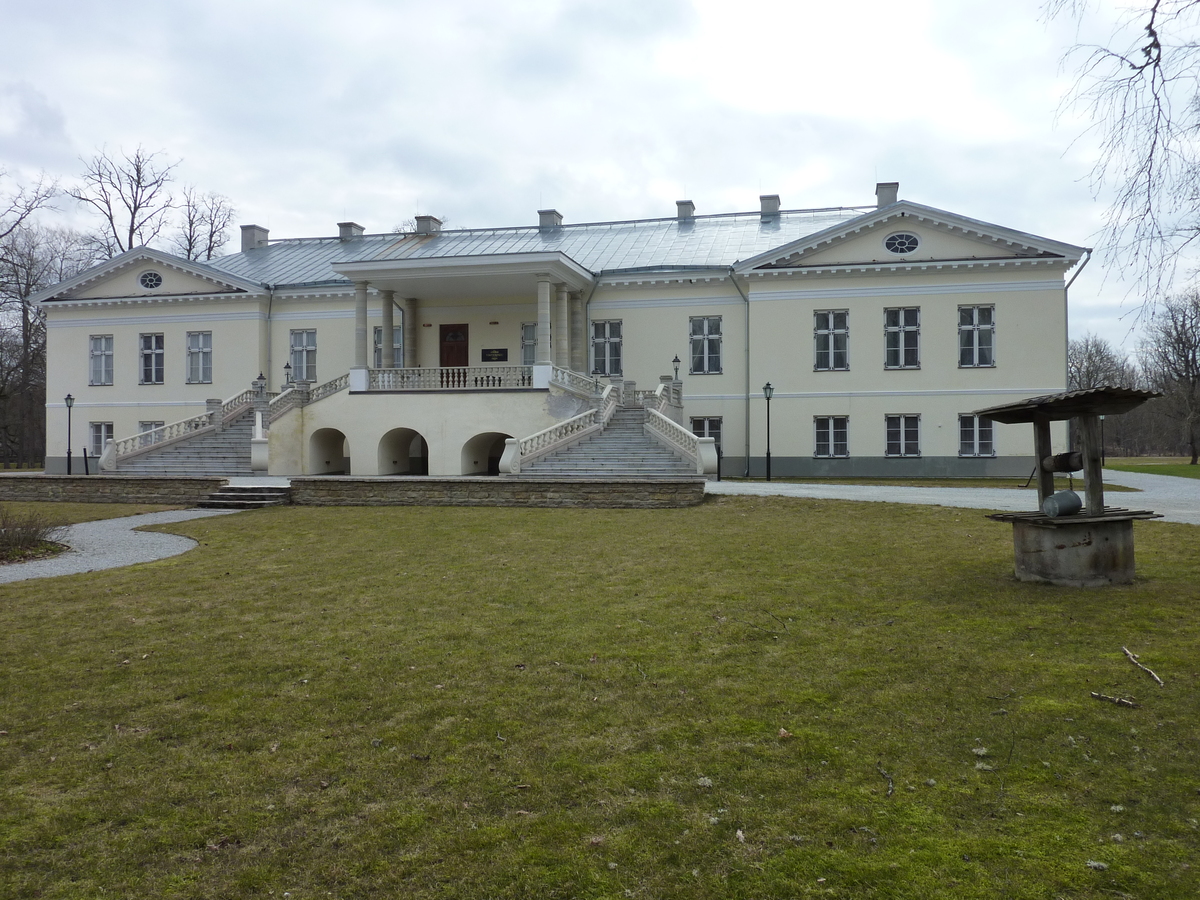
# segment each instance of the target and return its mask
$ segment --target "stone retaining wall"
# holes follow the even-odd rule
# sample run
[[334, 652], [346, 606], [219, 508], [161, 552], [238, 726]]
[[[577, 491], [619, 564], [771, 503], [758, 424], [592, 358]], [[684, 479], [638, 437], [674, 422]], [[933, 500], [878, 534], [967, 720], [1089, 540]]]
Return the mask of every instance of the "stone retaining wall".
[[292, 477], [292, 501], [298, 505], [327, 506], [381, 506], [388, 505], [625, 508], [670, 508], [696, 505], [703, 501], [705, 479], [694, 477], [657, 478], [636, 480], [540, 479], [481, 477], [434, 478], [377, 477], [365, 478], [325, 476], [323, 477]]
[[111, 503], [144, 503], [182, 505], [194, 505], [228, 482], [224, 477], [156, 477], [109, 475], [91, 475], [0, 474], [0, 501], [55, 501]]

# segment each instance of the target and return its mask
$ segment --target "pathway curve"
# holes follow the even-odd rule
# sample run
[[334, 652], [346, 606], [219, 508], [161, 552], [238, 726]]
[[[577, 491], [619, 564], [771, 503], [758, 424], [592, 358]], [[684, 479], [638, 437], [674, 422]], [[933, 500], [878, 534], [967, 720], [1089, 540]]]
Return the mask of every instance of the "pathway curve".
[[[1013, 511], [1036, 509], [1036, 494], [1031, 490], [992, 488], [907, 487], [874, 485], [800, 484], [773, 482], [707, 482], [706, 492], [713, 494], [776, 495], [810, 498], [899, 503]], [[1166, 521], [1200, 525], [1200, 479], [1144, 474], [1105, 469], [1104, 481], [1140, 489], [1141, 493], [1112, 493], [1105, 496], [1107, 504], [1155, 511], [1162, 514]]]
[[234, 511], [189, 509], [149, 513], [77, 524], [64, 527], [57, 539], [72, 549], [52, 558], [0, 566], [0, 583], [5, 583], [108, 569], [157, 560], [181, 554], [196, 546], [196, 541], [179, 535], [133, 531], [143, 525], [177, 522], [217, 515], [227, 515]]

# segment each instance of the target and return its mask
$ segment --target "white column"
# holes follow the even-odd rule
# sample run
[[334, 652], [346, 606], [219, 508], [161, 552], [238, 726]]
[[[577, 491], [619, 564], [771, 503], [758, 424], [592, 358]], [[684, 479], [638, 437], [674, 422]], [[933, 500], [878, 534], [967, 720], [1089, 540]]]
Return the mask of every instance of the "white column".
[[557, 314], [555, 319], [554, 338], [554, 354], [555, 364], [561, 368], [570, 368], [570, 350], [571, 346], [569, 320], [569, 294], [565, 286], [561, 284], [557, 286]]
[[537, 275], [537, 343], [535, 353], [535, 365], [542, 366], [548, 366], [552, 365], [551, 346], [551, 282], [548, 275]]
[[584, 321], [584, 304], [581, 292], [572, 292], [570, 300], [570, 347], [571, 367], [574, 371], [585, 374], [589, 371], [587, 363], [586, 323]]
[[395, 368], [394, 339], [394, 315], [393, 311], [394, 295], [394, 290], [384, 290], [380, 292], [382, 300], [382, 332], [381, 367], [386, 369]]
[[405, 306], [403, 318], [403, 361], [406, 368], [414, 368], [419, 366], [417, 321], [418, 303], [417, 298], [406, 298], [404, 302]]
[[355, 282], [355, 356], [354, 368], [366, 369], [368, 365], [367, 309], [368, 281]]

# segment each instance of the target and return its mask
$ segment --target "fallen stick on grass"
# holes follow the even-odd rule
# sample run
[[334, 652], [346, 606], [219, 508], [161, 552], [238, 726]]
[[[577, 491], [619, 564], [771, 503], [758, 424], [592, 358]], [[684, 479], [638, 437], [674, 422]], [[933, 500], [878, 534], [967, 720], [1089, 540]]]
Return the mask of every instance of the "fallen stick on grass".
[[1122, 645], [1122, 650], [1130, 661], [1137, 667], [1150, 675], [1160, 687], [1165, 687], [1164, 683], [1156, 673], [1138, 661], [1138, 655], [1134, 654], [1126, 647]]
[[1138, 704], [1131, 699], [1125, 698], [1115, 697], [1095, 692], [1090, 692], [1090, 695], [1095, 699], [1110, 702], [1120, 706], [1131, 708], [1137, 708]]
[[883, 778], [885, 778], [888, 784], [886, 796], [891, 797], [894, 792], [894, 782], [892, 776], [883, 769], [881, 761], [877, 762], [877, 770]]

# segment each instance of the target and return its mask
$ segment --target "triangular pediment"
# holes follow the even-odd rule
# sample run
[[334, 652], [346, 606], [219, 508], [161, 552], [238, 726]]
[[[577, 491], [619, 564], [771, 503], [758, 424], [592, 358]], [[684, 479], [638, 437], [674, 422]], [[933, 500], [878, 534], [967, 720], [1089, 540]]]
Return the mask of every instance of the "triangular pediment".
[[1007, 259], [1058, 259], [1075, 263], [1087, 249], [905, 201], [901, 201], [758, 255], [737, 265], [737, 271], [743, 274], [758, 270], [801, 269], [852, 266], [905, 266]]
[[202, 295], [256, 293], [263, 289], [262, 285], [220, 271], [204, 264], [187, 260], [164, 252], [143, 247], [133, 249], [88, 269], [76, 276], [36, 294], [31, 299], [37, 302], [80, 300], [130, 299]]

